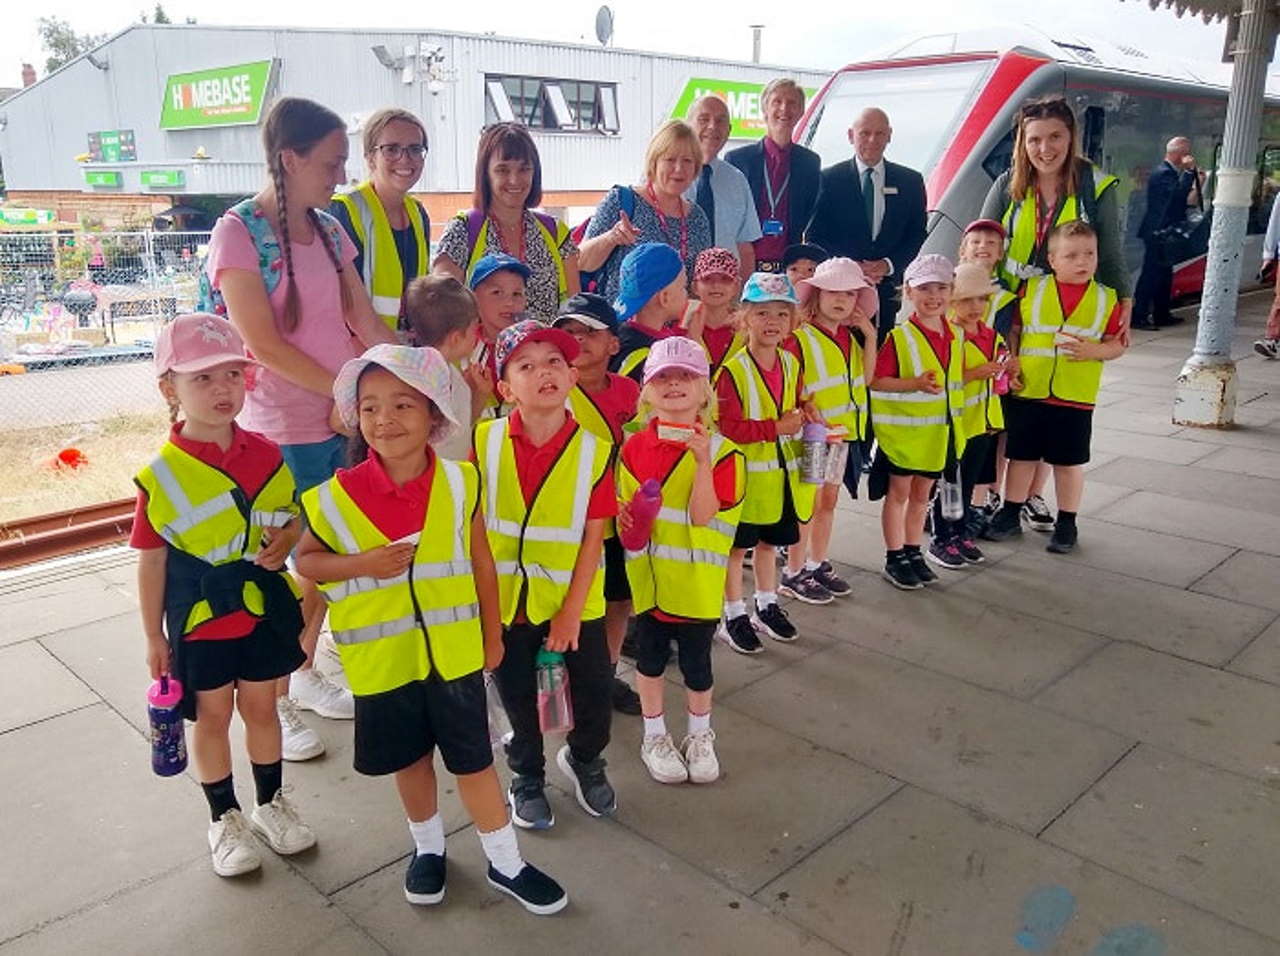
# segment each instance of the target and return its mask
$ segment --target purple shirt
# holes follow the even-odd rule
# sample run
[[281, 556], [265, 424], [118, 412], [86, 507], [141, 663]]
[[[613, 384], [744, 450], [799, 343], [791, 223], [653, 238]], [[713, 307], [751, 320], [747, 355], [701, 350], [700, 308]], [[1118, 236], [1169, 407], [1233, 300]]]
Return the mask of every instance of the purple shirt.
[[[786, 147], [780, 147], [771, 139], [767, 137], [763, 141], [764, 153], [764, 174], [773, 191], [776, 202], [770, 206], [768, 185], [763, 185], [756, 199], [756, 206], [764, 236], [753, 243], [757, 260], [781, 260], [785, 249], [792, 241], [788, 234], [790, 186], [789, 180], [791, 151], [790, 144]], [[782, 234], [769, 236], [765, 224], [768, 219], [776, 219], [782, 223]]]

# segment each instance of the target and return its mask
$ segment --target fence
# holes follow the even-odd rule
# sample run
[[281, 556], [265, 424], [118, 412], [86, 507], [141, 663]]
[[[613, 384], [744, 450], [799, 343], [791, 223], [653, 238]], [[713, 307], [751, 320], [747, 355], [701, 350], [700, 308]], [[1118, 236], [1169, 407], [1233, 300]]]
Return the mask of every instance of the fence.
[[130, 476], [155, 452], [164, 436], [165, 410], [157, 390], [150, 360], [156, 332], [163, 322], [194, 306], [209, 232], [0, 232], [0, 438], [0, 521], [90, 504], [131, 494]]

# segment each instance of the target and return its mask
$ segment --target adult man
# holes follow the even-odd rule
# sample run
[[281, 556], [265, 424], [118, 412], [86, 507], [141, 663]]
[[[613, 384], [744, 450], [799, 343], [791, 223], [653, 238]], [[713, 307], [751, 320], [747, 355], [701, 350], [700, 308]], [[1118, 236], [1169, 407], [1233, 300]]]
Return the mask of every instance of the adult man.
[[894, 326], [898, 309], [897, 278], [917, 255], [926, 236], [926, 195], [923, 180], [919, 172], [883, 159], [893, 133], [885, 111], [872, 107], [862, 110], [847, 134], [855, 157], [822, 170], [820, 191], [806, 239], [823, 247], [833, 256], [845, 256], [860, 261], [865, 276], [876, 285], [880, 304], [878, 323], [881, 341]]
[[753, 243], [762, 237], [755, 201], [746, 178], [740, 170], [718, 157], [729, 136], [731, 124], [727, 105], [718, 96], [706, 95], [696, 100], [689, 108], [687, 120], [697, 136], [704, 164], [697, 182], [686, 190], [683, 197], [701, 206], [711, 224], [713, 245], [733, 251], [738, 259], [740, 277], [744, 279], [754, 271], [756, 259]]
[[792, 134], [804, 110], [804, 92], [792, 79], [779, 78], [766, 85], [761, 100], [767, 135], [759, 142], [730, 151], [724, 158], [745, 175], [753, 196], [763, 236], [755, 242], [756, 269], [763, 271], [782, 271], [783, 254], [788, 245], [800, 241], [811, 216], [819, 188], [820, 160], [816, 153], [792, 142]]
[[1142, 267], [1136, 286], [1131, 321], [1132, 328], [1152, 330], [1182, 321], [1170, 313], [1172, 266], [1166, 259], [1160, 243], [1156, 239], [1156, 233], [1165, 227], [1185, 221], [1188, 202], [1194, 186], [1198, 186], [1198, 174], [1188, 137], [1179, 136], [1168, 140], [1164, 159], [1148, 178], [1146, 192], [1147, 207], [1137, 234], [1146, 244]]

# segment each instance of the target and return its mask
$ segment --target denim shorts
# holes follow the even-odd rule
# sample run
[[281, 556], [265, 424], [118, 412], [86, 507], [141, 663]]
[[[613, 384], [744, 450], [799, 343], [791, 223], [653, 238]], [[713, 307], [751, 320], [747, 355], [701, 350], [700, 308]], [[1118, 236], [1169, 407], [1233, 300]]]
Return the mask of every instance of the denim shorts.
[[280, 446], [284, 461], [290, 470], [299, 494], [326, 481], [333, 476], [338, 468], [346, 464], [347, 439], [341, 435], [335, 435], [321, 442], [298, 444], [285, 444]]

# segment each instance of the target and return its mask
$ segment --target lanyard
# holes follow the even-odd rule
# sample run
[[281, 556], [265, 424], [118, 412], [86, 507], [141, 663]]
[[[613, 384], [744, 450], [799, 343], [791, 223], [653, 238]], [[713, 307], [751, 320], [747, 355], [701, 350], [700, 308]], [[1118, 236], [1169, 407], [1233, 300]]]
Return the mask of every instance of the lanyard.
[[772, 178], [766, 165], [764, 172], [764, 181], [769, 207], [769, 218], [777, 219], [776, 211], [778, 202], [782, 200], [788, 190], [791, 173], [789, 169], [776, 195], [772, 183]]
[[[647, 195], [655, 212], [664, 235], [669, 241], [671, 236], [667, 223], [667, 218], [660, 208], [654, 187], [650, 184], [647, 188]], [[688, 229], [687, 216], [682, 214], [679, 218], [679, 253], [682, 261], [687, 261], [688, 255]]]
[[526, 262], [525, 224], [522, 213], [522, 219], [518, 233], [518, 238], [515, 250], [506, 250], [506, 240], [499, 223], [490, 216], [489, 220], [491, 229], [497, 233], [498, 240], [497, 244], [500, 250], [513, 256], [522, 262]]

